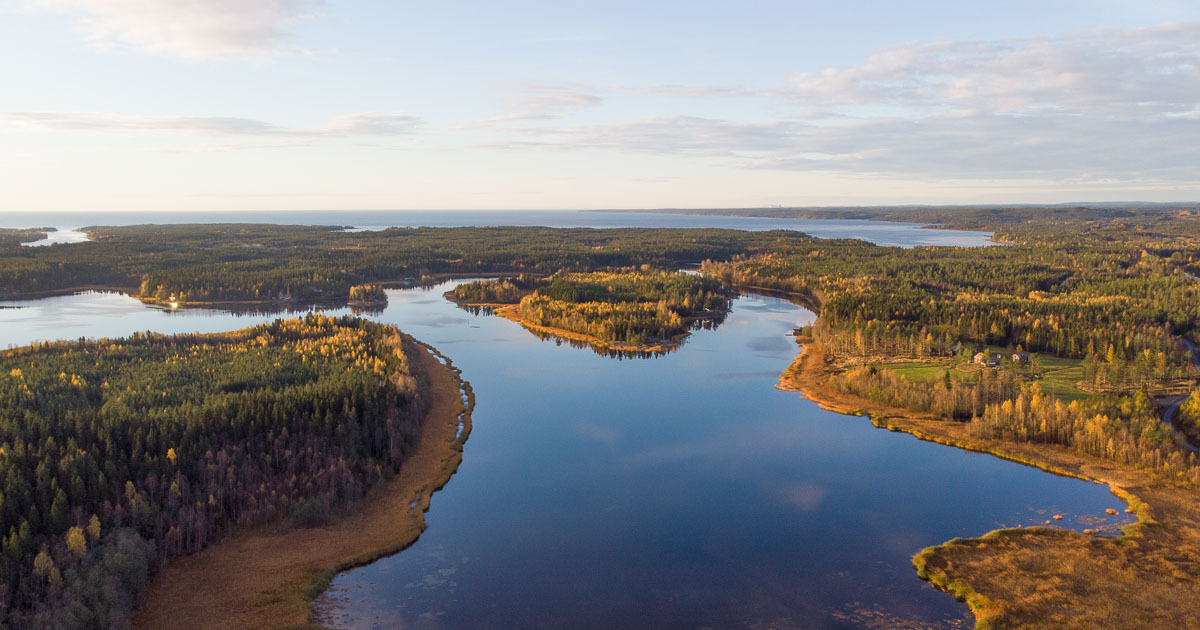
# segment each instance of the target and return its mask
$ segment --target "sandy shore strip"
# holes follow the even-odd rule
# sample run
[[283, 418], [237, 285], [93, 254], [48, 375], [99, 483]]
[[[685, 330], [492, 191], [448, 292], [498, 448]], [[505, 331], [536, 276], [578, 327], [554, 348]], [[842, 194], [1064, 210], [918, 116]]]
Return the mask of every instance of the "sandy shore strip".
[[419, 357], [428, 377], [433, 396], [416, 450], [395, 476], [374, 486], [356, 510], [328, 526], [277, 533], [276, 527], [270, 525], [239, 533], [195, 554], [173, 559], [151, 582], [133, 620], [133, 628], [148, 630], [166, 628], [173, 630], [291, 629], [312, 627], [312, 600], [321, 593], [337, 572], [374, 561], [410, 546], [426, 527], [424, 516], [434, 492], [447, 483], [462, 461], [462, 447], [471, 430], [471, 410], [475, 401], [469, 385], [460, 378], [458, 369], [429, 346]]

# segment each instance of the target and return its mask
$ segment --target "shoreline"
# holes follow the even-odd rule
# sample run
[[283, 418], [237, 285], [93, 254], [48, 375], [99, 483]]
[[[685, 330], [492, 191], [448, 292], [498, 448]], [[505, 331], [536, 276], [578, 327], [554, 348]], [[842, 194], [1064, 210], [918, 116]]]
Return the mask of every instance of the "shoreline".
[[931, 415], [888, 406], [833, 390], [825, 384], [830, 372], [824, 353], [808, 343], [780, 378], [779, 389], [798, 392], [827, 411], [868, 417], [875, 426], [909, 434], [919, 439], [990, 455], [1057, 474], [1108, 485], [1111, 492], [1130, 506], [1138, 521], [1123, 527], [1120, 537], [1098, 537], [1058, 528], [1040, 527], [998, 529], [973, 538], [958, 538], [920, 550], [912, 560], [918, 576], [969, 605], [979, 628], [1006, 627], [1169, 627], [1193, 616], [1194, 602], [1200, 600], [1200, 513], [1195, 492], [1174, 485], [1157, 475], [1079, 454], [1059, 446], [1001, 441], [970, 436], [967, 424], [933, 419]]
[[[495, 315], [516, 323], [535, 334], [544, 334], [570, 341], [581, 342], [606, 351], [649, 353], [671, 352], [679, 349], [683, 342], [691, 333], [686, 331], [673, 337], [670, 341], [663, 340], [653, 344], [633, 345], [606, 341], [596, 337], [563, 329], [529, 323], [519, 316], [519, 303], [505, 303], [473, 302], [456, 299], [452, 290], [443, 294], [444, 298], [461, 307], [491, 308]], [[695, 317], [684, 320], [689, 322], [707, 319], [703, 317]]]
[[152, 579], [132, 617], [133, 629], [167, 628], [186, 630], [255, 628], [260, 629], [316, 628], [314, 602], [338, 573], [401, 551], [415, 542], [426, 527], [425, 516], [433, 494], [451, 480], [462, 460], [462, 448], [470, 433], [474, 394], [450, 360], [429, 345], [421, 344], [420, 360], [428, 375], [433, 400], [424, 420], [417, 448], [394, 476], [375, 485], [352, 511], [328, 525], [277, 533], [277, 524], [269, 524], [238, 533], [196, 553], [173, 559]]
[[78, 285], [66, 288], [26, 292], [7, 296], [0, 296], [0, 300], [7, 301], [18, 301], [35, 300], [44, 298], [55, 297], [90, 291], [123, 293], [138, 300], [133, 294], [137, 291], [137, 287], [97, 284], [95, 285]]
[[536, 334], [541, 333], [568, 340], [581, 342], [605, 350], [624, 352], [654, 353], [661, 352], [670, 352], [676, 350], [681, 346], [684, 339], [689, 336], [691, 332], [685, 332], [674, 337], [669, 341], [664, 340], [653, 344], [633, 345], [606, 341], [596, 337], [563, 329], [529, 323], [520, 317], [517, 304], [507, 304], [494, 309], [496, 315], [516, 323]]
[[[0, 301], [21, 301], [60, 296], [89, 291], [115, 292], [122, 293], [145, 304], [164, 307], [169, 307], [169, 300], [161, 300], [151, 297], [144, 298], [136, 294], [140, 287], [133, 285], [126, 286], [103, 284], [85, 284], [62, 288], [23, 292], [0, 297]], [[316, 305], [326, 307], [360, 306], [342, 302], [336, 299], [322, 300], [301, 300], [281, 298], [264, 298], [262, 299], [224, 300], [191, 300], [179, 303], [178, 309], [219, 307], [223, 305], [273, 305], [286, 306], [290, 305], [305, 306]], [[475, 272], [445, 272], [419, 277], [374, 282], [385, 288], [410, 288], [422, 286], [427, 282], [432, 284], [451, 279], [489, 277], [523, 274], [542, 276], [547, 274], [536, 272], [521, 271]], [[367, 305], [372, 306], [386, 305], [381, 303]]]

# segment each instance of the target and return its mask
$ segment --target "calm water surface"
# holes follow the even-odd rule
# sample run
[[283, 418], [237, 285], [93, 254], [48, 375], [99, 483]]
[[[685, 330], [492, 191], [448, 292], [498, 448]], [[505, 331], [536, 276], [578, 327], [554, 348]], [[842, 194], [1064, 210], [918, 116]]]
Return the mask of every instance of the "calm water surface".
[[[797, 349], [786, 333], [814, 316], [785, 300], [749, 295], [738, 298], [724, 325], [695, 332], [679, 351], [651, 359], [612, 359], [581, 349], [540, 340], [510, 321], [463, 311], [441, 298], [447, 284], [431, 289], [389, 291], [390, 305], [373, 319], [395, 324], [450, 356], [476, 390], [474, 427], [460, 471], [433, 500], [428, 529], [409, 550], [338, 576], [318, 602], [322, 624], [348, 628], [665, 627], [826, 628], [859, 627], [881, 621], [955, 627], [968, 617], [964, 606], [917, 579], [909, 558], [922, 547], [1004, 526], [1040, 523], [1054, 514], [1065, 514], [1063, 525], [1082, 529], [1104, 519], [1104, 509], [1124, 507], [1106, 488], [873, 428], [867, 420], [824, 411], [797, 395], [772, 388]], [[38, 339], [122, 335], [146, 329], [164, 332], [219, 331], [251, 325], [273, 316], [153, 309], [123, 295], [90, 293], [1, 305], [23, 307], [0, 309], [0, 344], [21, 344]]]
[[85, 242], [89, 240], [86, 233], [73, 228], [60, 227], [57, 231], [47, 233], [47, 238], [22, 244], [24, 245], [37, 247], [58, 244], [67, 244]]

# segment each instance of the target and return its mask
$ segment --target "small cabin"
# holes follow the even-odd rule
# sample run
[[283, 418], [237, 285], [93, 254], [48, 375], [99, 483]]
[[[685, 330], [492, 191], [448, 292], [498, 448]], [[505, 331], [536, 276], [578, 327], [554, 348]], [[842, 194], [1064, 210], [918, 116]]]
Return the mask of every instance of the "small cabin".
[[1015, 363], [1029, 363], [1029, 355], [1022, 353], [1015, 353], [1011, 355], [1011, 360]]
[[999, 367], [1002, 355], [989, 355], [983, 352], [979, 352], [974, 355], [973, 360], [974, 364], [992, 368]]

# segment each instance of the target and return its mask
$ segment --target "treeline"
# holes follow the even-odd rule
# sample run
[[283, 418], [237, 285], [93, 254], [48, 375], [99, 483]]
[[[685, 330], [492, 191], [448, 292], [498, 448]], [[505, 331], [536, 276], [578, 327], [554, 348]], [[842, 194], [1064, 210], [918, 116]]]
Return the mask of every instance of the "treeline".
[[[939, 418], [968, 422], [972, 435], [991, 439], [1061, 445], [1092, 456], [1161, 473], [1200, 485], [1200, 468], [1195, 455], [1180, 448], [1169, 425], [1163, 422], [1153, 401], [1143, 392], [1118, 396], [1097, 397], [1068, 403], [1042, 392], [1040, 384], [1023, 381], [1010, 372], [982, 370], [974, 381], [952, 377], [947, 370], [942, 378], [929, 381], [910, 379], [888, 370], [865, 366], [832, 376], [828, 384], [836, 390], [889, 406], [930, 413]], [[1180, 422], [1190, 422], [1194, 411], [1200, 407], [1200, 394], [1189, 398], [1187, 413], [1181, 409]]]
[[530, 227], [396, 228], [379, 231], [347, 232], [340, 227], [240, 224], [85, 227], [93, 241], [52, 248], [7, 248], [0, 251], [0, 297], [102, 284], [137, 288], [139, 295], [162, 300], [174, 295], [184, 302], [280, 300], [345, 303], [351, 285], [425, 277], [441, 273], [553, 273], [564, 269], [580, 271], [647, 264], [668, 268], [709, 258], [725, 260], [736, 254], [767, 251], [782, 242], [812, 239], [793, 231], [757, 232], [708, 229], [561, 229]]
[[22, 244], [42, 240], [48, 238], [48, 232], [56, 231], [55, 228], [30, 228], [26, 229], [12, 228], [0, 228], [0, 247], [16, 247]]
[[505, 278], [467, 282], [457, 285], [451, 292], [451, 296], [454, 300], [464, 304], [515, 304], [541, 284], [541, 280], [535, 276], [524, 274], [514, 278]]
[[350, 288], [348, 302], [351, 304], [377, 304], [386, 303], [388, 299], [385, 291], [379, 284], [365, 284], [361, 285], [355, 285]]
[[531, 324], [564, 330], [590, 336], [607, 342], [639, 346], [655, 341], [666, 341], [686, 333], [693, 317], [716, 318], [727, 312], [731, 295], [718, 281], [692, 274], [645, 270], [630, 272], [558, 273], [539, 283], [533, 294], [520, 299], [518, 311], [521, 320]]
[[142, 334], [123, 339], [39, 344], [0, 352], [0, 626], [16, 628], [122, 628], [152, 566], [169, 558], [197, 551], [235, 528], [289, 517], [303, 525], [360, 496], [378, 479], [394, 472], [413, 446], [428, 400], [424, 375], [416, 366], [415, 344], [392, 328], [352, 318], [333, 319], [315, 314], [224, 334], [166, 336]]
[[1180, 403], [1176, 417], [1172, 420], [1187, 437], [1195, 443], [1200, 443], [1200, 390], [1194, 390]]
[[1011, 399], [1019, 389], [1019, 383], [1013, 372], [981, 370], [973, 381], [952, 377], [947, 370], [939, 382], [912, 380], [888, 370], [881, 370], [872, 364], [831, 376], [828, 385], [836, 390], [890, 406], [930, 413], [939, 418], [965, 421], [981, 415], [989, 406]]
[[1184, 480], [1194, 485], [1200, 485], [1200, 466], [1194, 453], [1186, 452], [1177, 444], [1170, 426], [1163, 422], [1153, 401], [1143, 392], [1120, 396], [1100, 397], [1066, 403], [1051, 396], [1043, 395], [1037, 383], [1023, 386], [1019, 394], [1010, 400], [991, 404], [970, 425], [974, 435], [1012, 441], [1057, 444], [1103, 459], [1150, 470]]
[[1043, 233], [1041, 226], [1113, 226], [1123, 229], [1142, 229], [1151, 228], [1180, 216], [1195, 216], [1200, 210], [1200, 203], [1129, 203], [1096, 205], [1076, 204], [1061, 204], [1046, 206], [1021, 205], [971, 206], [868, 206], [765, 208], [744, 208], [678, 211], [683, 214], [779, 218], [844, 220], [849, 219], [930, 224], [954, 229], [996, 231], [1003, 241], [1007, 231], [1026, 232], [1028, 224], [1036, 224]]
[[594, 337], [603, 341], [634, 346], [644, 345], [653, 340], [668, 340], [687, 331], [683, 319], [679, 314], [657, 304], [645, 303], [619, 303], [597, 302], [576, 303], [557, 300], [537, 294], [524, 298], [518, 307], [521, 320], [530, 324], [568, 331]]

